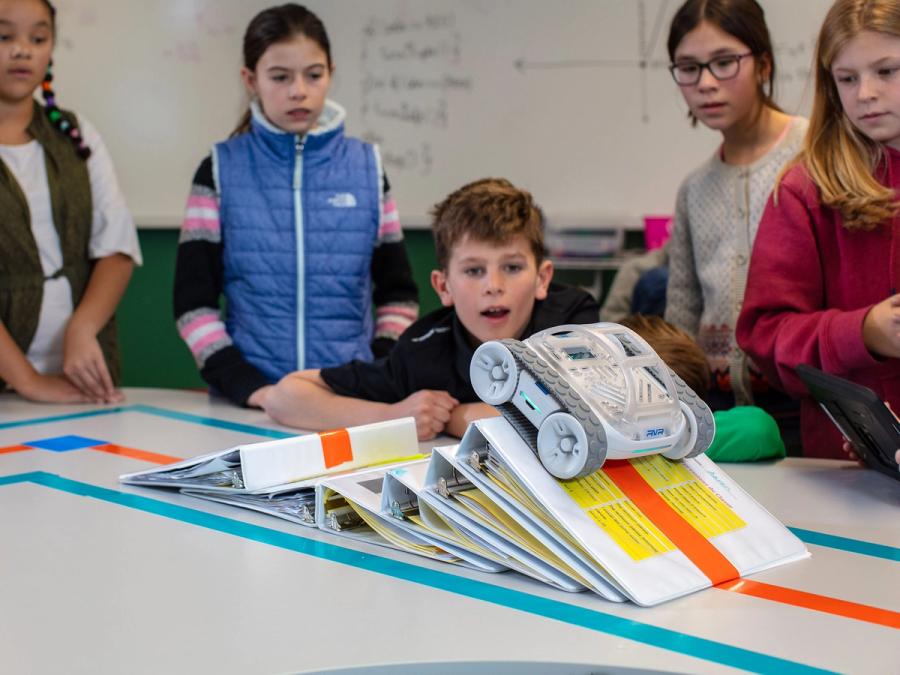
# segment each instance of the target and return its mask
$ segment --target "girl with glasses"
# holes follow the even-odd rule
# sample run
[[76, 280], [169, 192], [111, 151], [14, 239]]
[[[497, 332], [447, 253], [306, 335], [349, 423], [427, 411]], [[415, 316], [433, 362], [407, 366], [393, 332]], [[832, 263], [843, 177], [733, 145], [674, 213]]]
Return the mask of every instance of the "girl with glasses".
[[808, 364], [867, 386], [892, 405], [894, 411], [900, 410], [900, 229], [897, 192], [900, 187], [900, 0], [839, 0], [830, 9], [819, 34], [814, 64], [816, 82], [811, 120], [799, 159], [782, 177], [764, 213], [753, 252], [744, 307], [736, 329], [739, 342], [762, 368], [794, 395], [800, 397], [803, 449], [805, 455], [846, 459], [848, 448], [842, 446], [840, 434], [816, 405], [794, 371], [797, 364]]
[[[707, 355], [713, 377], [707, 399], [714, 410], [755, 403], [773, 414], [785, 430], [797, 423], [796, 404], [781, 392], [772, 389], [737, 346], [734, 332], [744, 293], [751, 248], [764, 206], [780, 170], [799, 151], [807, 121], [784, 113], [772, 99], [776, 63], [762, 8], [753, 0], [687, 0], [674, 15], [668, 38], [671, 73], [687, 104], [692, 125], [699, 122], [722, 135], [722, 144], [713, 156], [686, 178], [678, 193], [673, 233], [669, 248], [669, 274], [665, 318], [695, 337]], [[785, 436], [791, 446], [791, 433]]]

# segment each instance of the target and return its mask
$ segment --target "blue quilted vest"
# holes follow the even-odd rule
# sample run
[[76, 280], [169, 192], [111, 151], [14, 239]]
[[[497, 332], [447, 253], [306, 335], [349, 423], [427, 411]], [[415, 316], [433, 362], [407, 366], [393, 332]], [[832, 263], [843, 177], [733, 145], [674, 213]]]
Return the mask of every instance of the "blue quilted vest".
[[379, 226], [381, 169], [375, 147], [344, 135], [344, 110], [329, 100], [315, 130], [303, 137], [284, 132], [271, 124], [254, 105], [251, 131], [214, 146], [214, 170], [220, 199], [227, 331], [245, 358], [273, 381], [296, 369], [319, 368], [342, 364], [354, 359], [370, 360], [373, 331], [370, 266]]

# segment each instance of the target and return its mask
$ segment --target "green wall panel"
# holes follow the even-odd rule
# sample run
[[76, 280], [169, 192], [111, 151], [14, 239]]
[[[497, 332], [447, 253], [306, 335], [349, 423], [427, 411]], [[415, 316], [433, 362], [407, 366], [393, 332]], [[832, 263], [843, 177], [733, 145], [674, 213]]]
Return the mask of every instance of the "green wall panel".
[[[199, 376], [192, 356], [175, 329], [171, 300], [178, 232], [174, 229], [140, 229], [139, 235], [144, 261], [143, 266], [135, 269], [130, 285], [117, 312], [122, 350], [124, 386], [187, 388], [206, 387]], [[431, 235], [429, 231], [411, 231], [406, 234], [408, 250], [416, 282], [419, 287], [422, 312], [429, 312], [441, 306], [430, 284], [430, 273], [436, 264]]]
[[192, 356], [176, 331], [172, 307], [172, 290], [178, 230], [139, 230], [144, 265], [135, 269], [131, 282], [117, 312], [123, 361], [123, 385], [131, 386], [179, 388], [202, 387], [206, 386], [199, 376]]
[[[175, 329], [171, 299], [178, 231], [174, 229], [156, 230], [141, 229], [139, 233], [144, 261], [143, 267], [135, 269], [131, 282], [117, 313], [122, 348], [123, 368], [123, 385], [130, 386], [189, 388], [206, 386], [198, 375], [192, 356]], [[430, 231], [414, 230], [405, 233], [409, 257], [412, 265], [414, 278], [419, 288], [421, 313], [425, 314], [441, 306], [430, 284], [430, 273], [437, 265]], [[586, 284], [590, 282], [590, 273], [558, 272], [556, 278], [567, 283]]]

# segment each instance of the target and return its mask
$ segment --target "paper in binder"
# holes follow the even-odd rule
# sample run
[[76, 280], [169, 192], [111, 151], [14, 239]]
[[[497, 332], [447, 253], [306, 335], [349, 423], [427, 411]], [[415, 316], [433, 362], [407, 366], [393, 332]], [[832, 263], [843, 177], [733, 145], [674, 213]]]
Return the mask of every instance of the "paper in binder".
[[381, 513], [397, 526], [458, 557], [463, 564], [482, 571], [493, 573], [507, 571], [509, 567], [507, 559], [486, 547], [483, 543], [462, 536], [459, 532], [454, 530], [423, 502], [419, 502], [419, 494], [423, 489], [429, 461], [420, 461], [401, 467], [389, 469], [385, 475], [382, 493]]
[[206, 492], [251, 493], [270, 490], [313, 478], [399, 459], [418, 456], [419, 451], [414, 418], [404, 418], [383, 422], [239, 446], [189, 459], [173, 464], [121, 476], [120, 481], [129, 484], [202, 490]]
[[[467, 530], [444, 517], [427, 503], [427, 497], [424, 493], [424, 481], [430, 466], [430, 462], [424, 467], [415, 467], [420, 474], [416, 479], [414, 491], [418, 499], [418, 514], [410, 512], [409, 503], [398, 502], [396, 506], [392, 502], [388, 508], [383, 501], [382, 512], [396, 518], [398, 509], [402, 513], [404, 520], [408, 520], [421, 531], [433, 534], [442, 541], [449, 541], [452, 545], [460, 547], [475, 555], [492, 562], [488, 571], [502, 571], [508, 569], [518, 569], [519, 563], [481, 538], [473, 531]], [[385, 490], [390, 485], [397, 485], [399, 481], [394, 480], [390, 471], [385, 480]], [[408, 474], [402, 477], [408, 479]], [[410, 485], [407, 479], [406, 485]]]
[[182, 494], [232, 506], [237, 506], [277, 517], [309, 527], [316, 527], [315, 516], [315, 485], [322, 480], [321, 476], [270, 489], [253, 492], [227, 491], [210, 491], [182, 488]]
[[497, 512], [485, 506], [490, 502], [479, 498], [478, 491], [457, 468], [455, 457], [458, 446], [434, 447], [428, 469], [424, 488], [419, 497], [454, 529], [464, 536], [483, 543], [487, 550], [501, 554], [510, 568], [558, 588], [571, 592], [583, 591], [586, 587], [582, 580], [537, 542], [524, 535], [517, 527], [502, 522]]
[[316, 524], [321, 530], [374, 544], [398, 549], [445, 562], [459, 563], [458, 557], [427, 540], [398, 526], [380, 513], [381, 497], [385, 474], [392, 468], [405, 465], [401, 463], [389, 466], [380, 466], [322, 479], [316, 486]]
[[608, 461], [599, 471], [580, 479], [564, 482], [549, 475], [536, 456], [504, 419], [494, 417], [471, 424], [460, 444], [453, 448], [453, 462], [514, 518], [530, 511], [529, 521], [542, 527], [558, 541], [569, 541], [570, 549], [635, 603], [651, 606], [722, 582], [809, 556], [804, 544], [705, 456], [674, 462], [657, 455], [626, 461]]
[[[496, 455], [489, 457], [486, 445], [475, 447], [470, 444], [459, 444], [448, 456], [456, 470], [483, 493], [506, 516], [507, 522], [514, 522], [547, 550], [543, 557], [547, 561], [550, 555], [562, 571], [566, 571], [586, 587], [610, 601], [621, 602], [627, 599], [620, 588], [604, 573], [588, 561], [576, 542], [561, 529], [548, 517], [539, 504], [517, 489], [514, 480], [507, 483], [513, 486], [509, 492], [497, 488], [502, 486], [491, 482], [490, 476], [505, 473], [503, 467], [497, 465]], [[481, 471], [487, 461], [493, 464], [491, 473]]]

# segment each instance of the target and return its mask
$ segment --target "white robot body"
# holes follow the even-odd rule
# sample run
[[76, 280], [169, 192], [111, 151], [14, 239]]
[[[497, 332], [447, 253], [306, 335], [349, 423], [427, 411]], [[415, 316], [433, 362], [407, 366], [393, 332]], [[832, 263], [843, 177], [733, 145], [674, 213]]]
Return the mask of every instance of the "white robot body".
[[535, 450], [550, 473], [565, 480], [595, 472], [606, 459], [630, 459], [657, 452], [673, 460], [702, 453], [709, 447], [714, 435], [714, 421], [708, 407], [658, 356], [638, 334], [618, 324], [602, 323], [590, 325], [566, 325], [542, 331], [523, 341], [505, 340], [485, 342], [476, 350], [470, 365], [471, 381], [478, 397], [497, 408]]

